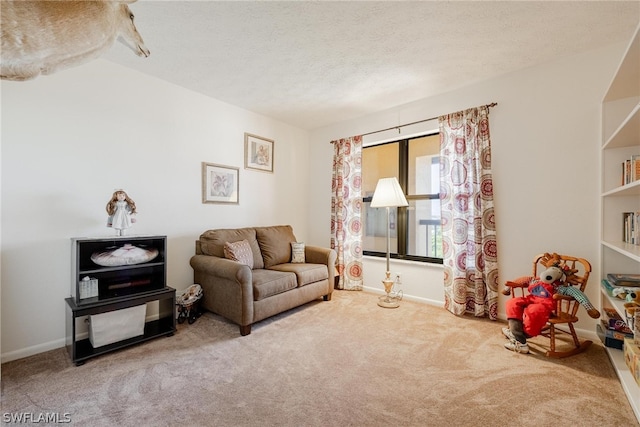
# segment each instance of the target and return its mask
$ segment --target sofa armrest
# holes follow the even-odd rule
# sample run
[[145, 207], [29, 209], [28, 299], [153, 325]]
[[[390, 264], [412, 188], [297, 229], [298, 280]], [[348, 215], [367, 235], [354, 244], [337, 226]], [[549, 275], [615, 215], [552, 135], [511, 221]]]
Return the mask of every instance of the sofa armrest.
[[315, 246], [305, 246], [305, 261], [308, 263], [318, 264], [322, 264], [327, 265], [330, 280], [333, 280], [337, 256], [336, 252], [332, 249]]
[[195, 255], [189, 260], [194, 272], [194, 283], [200, 284], [204, 290], [203, 305], [206, 309], [223, 316], [243, 326], [253, 324], [253, 289], [252, 282], [253, 278], [252, 271], [248, 266], [228, 259], [206, 255]]
[[251, 269], [246, 265], [224, 258], [220, 258], [215, 256], [203, 255], [195, 255], [190, 259], [190, 264], [194, 270], [209, 275], [224, 279], [235, 281], [239, 283], [246, 282], [251, 283]]
[[311, 264], [323, 264], [329, 267], [335, 267], [337, 255], [333, 249], [325, 248], [318, 246], [305, 246], [304, 251], [304, 255], [305, 261]]

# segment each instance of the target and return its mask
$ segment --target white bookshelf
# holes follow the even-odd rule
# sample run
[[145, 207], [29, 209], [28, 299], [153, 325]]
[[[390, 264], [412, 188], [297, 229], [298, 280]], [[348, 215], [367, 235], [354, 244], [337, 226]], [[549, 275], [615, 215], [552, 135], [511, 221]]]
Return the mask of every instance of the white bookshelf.
[[[640, 246], [622, 242], [623, 226], [622, 212], [640, 212], [640, 180], [623, 185], [622, 178], [622, 163], [632, 155], [640, 153], [640, 25], [631, 40], [605, 95], [602, 102], [601, 188], [601, 235], [600, 246], [601, 278], [605, 278], [608, 273], [640, 273]], [[635, 381], [625, 361], [622, 350], [605, 348], [635, 414], [640, 422], [640, 387]], [[625, 319], [623, 301], [609, 296], [602, 287], [600, 297], [601, 307], [613, 307]]]

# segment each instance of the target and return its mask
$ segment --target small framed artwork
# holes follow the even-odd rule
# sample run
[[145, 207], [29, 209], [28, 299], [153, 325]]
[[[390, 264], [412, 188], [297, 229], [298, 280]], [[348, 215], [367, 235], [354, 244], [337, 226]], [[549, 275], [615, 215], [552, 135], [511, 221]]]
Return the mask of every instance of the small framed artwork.
[[273, 159], [274, 151], [274, 141], [269, 139], [247, 133], [244, 134], [245, 144], [245, 168], [268, 172], [273, 172], [273, 167], [274, 163]]
[[239, 204], [239, 168], [202, 162], [202, 203], [222, 203]]

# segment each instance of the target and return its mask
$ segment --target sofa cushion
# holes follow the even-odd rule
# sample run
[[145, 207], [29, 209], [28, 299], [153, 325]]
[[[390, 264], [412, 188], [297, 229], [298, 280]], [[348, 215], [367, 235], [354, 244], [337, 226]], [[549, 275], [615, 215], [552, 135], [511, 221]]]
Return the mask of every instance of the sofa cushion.
[[295, 274], [297, 280], [298, 286], [302, 286], [324, 280], [328, 278], [328, 270], [326, 265], [322, 264], [314, 264], [286, 263], [270, 267], [270, 270], [285, 272], [291, 272]]
[[264, 268], [264, 264], [261, 252], [256, 237], [256, 232], [255, 228], [240, 228], [238, 229], [220, 229], [208, 230], [200, 236], [200, 247], [203, 254], [213, 256], [224, 258], [224, 247], [225, 243], [247, 240], [251, 248], [253, 256], [253, 268], [256, 269]]
[[305, 243], [303, 242], [292, 242], [291, 245], [292, 250], [291, 263], [305, 263]]
[[223, 250], [225, 258], [235, 261], [239, 262], [248, 266], [252, 269], [254, 264], [253, 256], [251, 248], [247, 240], [246, 239], [241, 241], [235, 242], [228, 242], [224, 244]]
[[256, 236], [264, 262], [264, 268], [268, 268], [275, 265], [285, 263], [289, 263], [291, 259], [291, 247], [290, 243], [298, 241], [297, 240], [290, 225], [279, 225], [281, 226], [259, 227], [256, 228]]
[[297, 287], [296, 275], [291, 272], [271, 270], [262, 269], [258, 269], [252, 271], [252, 280], [254, 300], [257, 301], [267, 298], [274, 295], [282, 293]]

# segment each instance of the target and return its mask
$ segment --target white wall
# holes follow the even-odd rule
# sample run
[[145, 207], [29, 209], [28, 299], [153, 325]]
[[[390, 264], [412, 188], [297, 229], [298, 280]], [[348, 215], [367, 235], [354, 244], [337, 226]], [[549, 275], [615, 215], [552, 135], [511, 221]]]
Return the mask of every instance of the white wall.
[[[197, 237], [208, 228], [282, 224], [291, 224], [298, 238], [313, 243], [307, 236], [308, 205], [307, 176], [309, 153], [307, 132], [144, 75], [103, 60], [26, 82], [1, 82], [2, 120], [2, 225], [1, 320], [2, 360], [6, 361], [64, 345], [65, 323], [65, 299], [70, 293], [70, 238], [81, 236], [108, 236], [114, 233], [106, 227], [105, 206], [115, 188], [124, 187], [136, 202], [139, 213], [130, 234], [163, 234], [168, 236], [168, 284], [178, 289], [185, 289], [193, 280], [189, 262]], [[201, 165], [202, 161], [240, 167], [240, 205], [201, 204]], [[244, 131], [275, 140], [274, 174], [244, 169]]]
[[[329, 170], [321, 168], [318, 164], [329, 164], [332, 156], [331, 140], [386, 128], [493, 102], [499, 103], [490, 112], [495, 207], [496, 211], [500, 281], [531, 274], [531, 261], [534, 255], [543, 252], [555, 252], [583, 257], [591, 261], [595, 267], [587, 294], [595, 304], [599, 300], [598, 218], [600, 122], [599, 113], [601, 99], [620, 60], [625, 46], [621, 44], [541, 65], [464, 87], [458, 90], [329, 127], [315, 130], [311, 135], [311, 157], [325, 161], [312, 164], [315, 179], [310, 191], [317, 196], [311, 199], [310, 223], [327, 223], [330, 217], [323, 208], [330, 199], [330, 192], [325, 185], [331, 178]], [[392, 260], [391, 271], [402, 272], [405, 297], [442, 305], [444, 300], [442, 285], [442, 268]], [[386, 260], [364, 257], [364, 286], [381, 292]], [[582, 311], [581, 327], [589, 331], [595, 328], [595, 322]], [[406, 134], [435, 127], [430, 122], [401, 131]], [[396, 130], [379, 135], [381, 140], [398, 135]], [[504, 297], [500, 297], [499, 315], [504, 318]]]
[[[64, 345], [65, 302], [70, 286], [70, 237], [106, 235], [104, 206], [115, 187], [126, 187], [140, 210], [133, 234], [166, 234], [169, 238], [168, 283], [182, 289], [193, 279], [189, 261], [197, 236], [208, 228], [291, 223], [299, 239], [326, 246], [329, 242], [332, 139], [376, 130], [495, 101], [500, 104], [491, 110], [495, 204], [497, 214], [501, 281], [530, 273], [530, 260], [536, 252], [553, 251], [582, 256], [594, 262], [595, 271], [588, 294], [595, 303], [598, 297], [598, 192], [599, 102], [626, 46], [619, 45], [549, 63], [309, 133], [256, 114], [225, 104], [102, 60], [29, 82], [2, 82], [1, 226], [1, 352], [3, 362]], [[240, 167], [240, 205], [234, 206], [201, 204], [201, 161]], [[402, 272], [406, 297], [436, 304], [443, 304], [441, 267], [393, 260], [391, 270]], [[243, 170], [243, 132], [250, 132], [275, 140], [275, 174]], [[365, 259], [365, 286], [380, 291], [384, 267], [383, 259]], [[408, 134], [420, 130], [419, 126], [402, 130]], [[593, 321], [583, 313], [584, 325]]]

